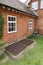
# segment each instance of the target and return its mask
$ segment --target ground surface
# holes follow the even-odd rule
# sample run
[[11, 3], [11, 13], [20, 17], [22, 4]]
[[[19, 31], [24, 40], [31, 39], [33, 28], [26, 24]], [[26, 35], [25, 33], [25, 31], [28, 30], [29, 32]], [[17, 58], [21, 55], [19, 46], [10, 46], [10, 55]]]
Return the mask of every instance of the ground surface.
[[26, 54], [24, 56], [21, 60], [15, 60], [17, 61], [13, 60], [13, 61], [9, 59], [7, 61], [3, 62], [0, 61], [0, 65], [43, 65], [43, 36], [35, 38], [31, 38], [37, 42], [34, 48], [32, 49]]

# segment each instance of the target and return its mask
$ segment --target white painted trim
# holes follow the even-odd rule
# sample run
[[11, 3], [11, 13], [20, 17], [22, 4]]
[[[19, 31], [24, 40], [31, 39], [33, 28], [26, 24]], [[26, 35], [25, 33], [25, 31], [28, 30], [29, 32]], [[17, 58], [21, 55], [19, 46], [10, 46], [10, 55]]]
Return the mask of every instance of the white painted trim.
[[[17, 17], [12, 15], [7, 15], [7, 31], [8, 33], [12, 33], [17, 32]], [[8, 17], [15, 17], [16, 19], [16, 21], [14, 21], [16, 24], [16, 30], [14, 31], [9, 32], [8, 29], [9, 28], [8, 25], [9, 20], [8, 22]], [[12, 21], [11, 20], [11, 22], [12, 22]]]

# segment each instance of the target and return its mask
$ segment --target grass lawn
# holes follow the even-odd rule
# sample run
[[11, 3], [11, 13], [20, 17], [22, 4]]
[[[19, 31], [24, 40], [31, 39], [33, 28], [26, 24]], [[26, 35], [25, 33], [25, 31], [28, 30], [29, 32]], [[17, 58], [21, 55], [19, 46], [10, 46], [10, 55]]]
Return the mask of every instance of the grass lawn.
[[43, 36], [39, 36], [41, 37], [33, 38], [31, 38], [37, 42], [34, 48], [33, 48], [26, 54], [24, 56], [21, 60], [16, 61], [16, 64], [15, 63], [14, 59], [13, 61], [11, 60], [9, 60], [5, 62], [0, 62], [0, 65], [39, 65], [43, 65]]

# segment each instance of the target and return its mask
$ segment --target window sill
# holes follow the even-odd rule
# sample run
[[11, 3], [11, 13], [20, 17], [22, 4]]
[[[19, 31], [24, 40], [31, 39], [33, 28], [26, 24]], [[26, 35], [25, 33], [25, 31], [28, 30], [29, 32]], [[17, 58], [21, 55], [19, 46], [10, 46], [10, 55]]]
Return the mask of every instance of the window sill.
[[14, 33], [18, 31], [10, 31], [12, 32], [7, 32], [10, 33]]
[[38, 9], [34, 10], [32, 11], [37, 11]]
[[40, 10], [43, 10], [43, 8], [40, 8]]
[[29, 30], [32, 30], [32, 28], [29, 28]]

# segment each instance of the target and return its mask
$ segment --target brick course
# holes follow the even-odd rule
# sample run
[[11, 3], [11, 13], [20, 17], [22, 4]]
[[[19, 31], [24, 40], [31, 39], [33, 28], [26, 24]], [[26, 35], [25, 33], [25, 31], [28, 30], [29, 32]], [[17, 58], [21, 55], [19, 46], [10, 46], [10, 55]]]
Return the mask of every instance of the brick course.
[[[1, 12], [5, 21], [3, 32], [3, 38], [7, 44], [8, 43], [24, 38], [22, 37], [26, 37], [27, 35], [31, 35], [35, 29], [35, 18], [34, 17], [21, 14], [11, 11], [12, 10], [9, 11], [5, 9], [5, 11], [1, 6], [0, 9], [0, 14]], [[7, 15], [10, 15], [17, 16], [17, 32], [12, 33], [8, 33], [8, 31], [7, 28], [8, 30], [7, 23], [8, 23], [7, 19]], [[33, 21], [33, 29], [31, 30], [28, 29], [29, 25], [29, 19], [32, 19]]]
[[32, 7], [32, 2], [38, 1], [38, 10], [35, 11], [38, 13], [39, 17], [36, 21], [36, 28], [39, 32], [39, 34], [43, 35], [43, 9], [40, 9], [40, 0], [31, 0], [30, 3], [30, 10]]

